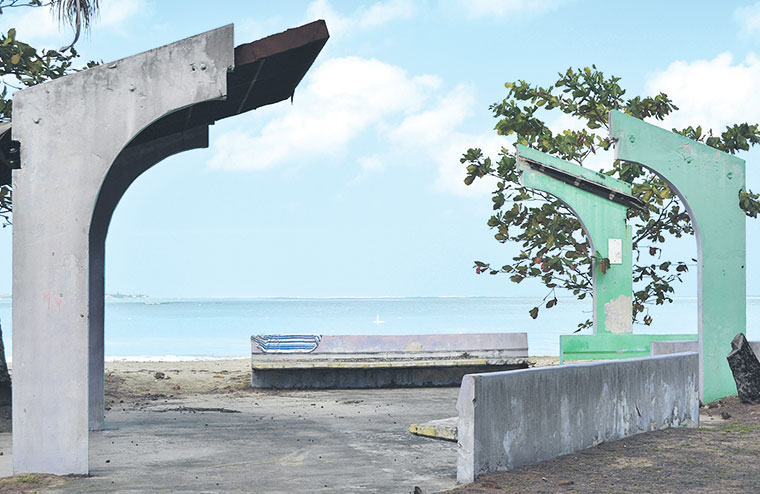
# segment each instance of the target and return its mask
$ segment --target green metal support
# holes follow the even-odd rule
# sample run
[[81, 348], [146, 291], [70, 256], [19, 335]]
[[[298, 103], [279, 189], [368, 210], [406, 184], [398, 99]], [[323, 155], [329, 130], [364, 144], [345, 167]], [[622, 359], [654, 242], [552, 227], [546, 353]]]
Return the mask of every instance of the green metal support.
[[663, 178], [682, 201], [690, 216], [695, 229], [698, 251], [698, 315], [700, 358], [700, 395], [705, 403], [736, 393], [736, 387], [725, 357], [731, 350], [730, 341], [737, 334], [746, 330], [746, 216], [739, 206], [738, 194], [745, 186], [745, 162], [740, 159], [617, 111], [610, 111], [611, 136], [616, 142], [617, 159], [639, 163]]

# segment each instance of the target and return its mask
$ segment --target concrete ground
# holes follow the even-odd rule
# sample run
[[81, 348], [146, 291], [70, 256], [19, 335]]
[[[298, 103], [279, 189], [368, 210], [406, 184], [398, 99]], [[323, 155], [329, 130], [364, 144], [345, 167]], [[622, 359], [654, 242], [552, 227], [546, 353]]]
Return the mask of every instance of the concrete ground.
[[[411, 493], [418, 485], [424, 494], [453, 488], [456, 483], [456, 443], [414, 436], [408, 432], [409, 424], [454, 416], [458, 388], [398, 389], [256, 392], [252, 390], [223, 394], [201, 394], [113, 404], [106, 415], [107, 429], [90, 435], [90, 478], [73, 478], [61, 485], [46, 488], [39, 492], [64, 493], [255, 493], [344, 492]], [[0, 435], [0, 473], [11, 474], [10, 433]], [[199, 408], [222, 408], [241, 412], [192, 411]]]

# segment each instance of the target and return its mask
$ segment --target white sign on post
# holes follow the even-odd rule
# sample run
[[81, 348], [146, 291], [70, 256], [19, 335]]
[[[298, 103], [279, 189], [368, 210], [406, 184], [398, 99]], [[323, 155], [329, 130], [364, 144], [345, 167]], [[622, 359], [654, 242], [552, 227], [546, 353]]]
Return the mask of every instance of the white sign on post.
[[608, 257], [611, 264], [622, 264], [623, 260], [622, 249], [622, 239], [610, 238], [608, 240]]

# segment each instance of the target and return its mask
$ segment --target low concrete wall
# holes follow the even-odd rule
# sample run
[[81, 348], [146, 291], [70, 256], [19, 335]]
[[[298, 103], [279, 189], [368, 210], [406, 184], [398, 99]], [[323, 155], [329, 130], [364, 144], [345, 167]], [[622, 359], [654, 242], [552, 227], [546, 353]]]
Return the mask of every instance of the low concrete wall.
[[388, 387], [459, 386], [464, 375], [472, 373], [502, 371], [527, 368], [529, 364], [527, 333], [481, 333], [473, 334], [387, 335], [326, 335], [321, 337], [315, 349], [309, 352], [285, 353], [263, 352], [256, 338], [252, 338], [251, 383], [253, 388], [276, 389], [375, 388]]
[[652, 341], [650, 345], [650, 355], [653, 356], [667, 355], [679, 353], [692, 352], [699, 352], [699, 342], [696, 340], [676, 340], [674, 341]]
[[578, 451], [608, 441], [618, 440], [635, 434], [671, 427], [697, 427], [699, 418], [698, 371], [698, 353], [568, 365], [563, 366], [464, 376], [457, 404], [459, 415], [457, 480], [468, 484], [482, 474], [531, 464]]
[[290, 354], [264, 353], [252, 339], [252, 357], [259, 360], [330, 358], [332, 359], [344, 357], [354, 358], [358, 355], [364, 355], [376, 358], [393, 358], [402, 354], [416, 358], [429, 356], [442, 358], [449, 357], [460, 357], [464, 353], [480, 356], [499, 357], [528, 357], [528, 343], [527, 332], [516, 333], [433, 334], [417, 335], [323, 335], [315, 350], [307, 353]]
[[446, 387], [459, 386], [464, 375], [480, 372], [509, 371], [517, 369], [525, 369], [529, 367], [529, 360], [513, 358], [514, 363], [473, 365], [469, 366], [436, 366], [414, 367], [411, 360], [408, 366], [395, 366], [369, 368], [353, 367], [272, 369], [268, 370], [252, 369], [251, 386], [256, 389], [357, 389], [411, 387]]
[[[698, 352], [699, 350], [698, 341], [688, 340], [681, 340], [677, 341], [652, 341], [651, 343], [650, 350], [651, 356], [666, 355], [677, 353], [692, 352]], [[750, 341], [749, 344], [756, 356], [760, 357], [760, 341]]]

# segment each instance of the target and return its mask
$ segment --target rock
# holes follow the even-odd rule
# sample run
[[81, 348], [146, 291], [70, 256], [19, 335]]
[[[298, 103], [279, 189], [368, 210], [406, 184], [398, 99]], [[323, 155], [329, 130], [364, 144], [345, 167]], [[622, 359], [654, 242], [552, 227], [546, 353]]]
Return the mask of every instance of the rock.
[[159, 371], [154, 374], [154, 378], [158, 380], [165, 379], [165, 377], [166, 377], [164, 373]]
[[743, 333], [738, 333], [731, 342], [732, 350], [728, 355], [727, 359], [735, 380], [740, 401], [746, 404], [756, 404], [760, 403], [760, 363], [746, 339]]

